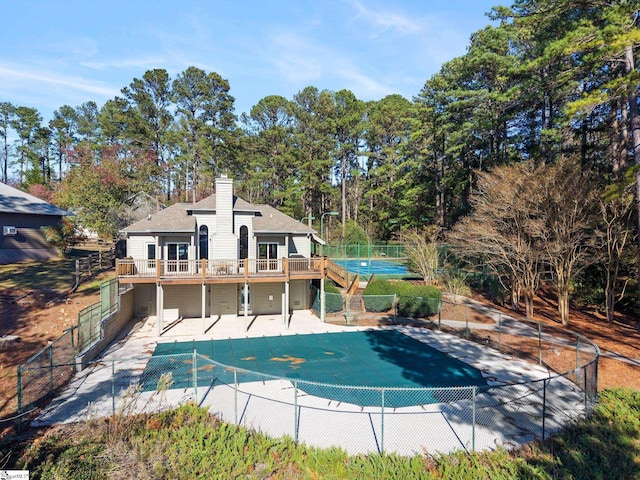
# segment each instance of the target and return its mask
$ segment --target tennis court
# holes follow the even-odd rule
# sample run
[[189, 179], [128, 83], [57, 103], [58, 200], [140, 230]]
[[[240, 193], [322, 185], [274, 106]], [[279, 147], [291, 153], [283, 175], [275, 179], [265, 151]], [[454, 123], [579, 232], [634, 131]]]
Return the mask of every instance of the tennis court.
[[367, 276], [374, 274], [381, 276], [386, 276], [402, 278], [415, 276], [416, 275], [409, 271], [406, 264], [395, 261], [380, 259], [374, 259], [363, 258], [359, 259], [333, 259], [336, 264], [341, 266], [351, 273]]
[[[146, 369], [162, 371], [171, 370], [175, 388], [188, 386], [192, 379], [190, 374], [191, 364], [183, 361], [167, 363], [167, 356], [194, 352], [228, 366], [294, 380], [316, 382], [323, 385], [304, 385], [304, 390], [309, 394], [338, 401], [364, 406], [380, 405], [380, 398], [368, 391], [365, 397], [361, 391], [336, 388], [341, 385], [375, 387], [418, 387], [487, 386], [486, 382], [478, 369], [395, 330], [370, 330], [353, 332], [317, 334], [166, 343], [158, 344]], [[233, 372], [218, 365], [210, 364], [198, 369], [198, 384], [202, 387], [214, 382], [230, 384], [234, 382]], [[441, 402], [435, 395], [426, 402], [423, 393], [421, 398], [414, 401], [410, 395], [398, 396], [389, 402], [389, 406], [396, 407]], [[147, 387], [153, 389], [155, 384]]]

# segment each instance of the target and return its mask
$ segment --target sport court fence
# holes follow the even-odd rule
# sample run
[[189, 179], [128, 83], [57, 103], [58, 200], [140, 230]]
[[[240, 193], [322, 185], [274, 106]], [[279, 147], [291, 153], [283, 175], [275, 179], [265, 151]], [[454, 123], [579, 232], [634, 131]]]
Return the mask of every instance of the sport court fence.
[[373, 244], [325, 245], [321, 248], [324, 255], [331, 259], [338, 259], [359, 258], [357, 259], [372, 258], [406, 258], [405, 247], [403, 244], [377, 244]]
[[[543, 439], [568, 421], [589, 411], [596, 399], [599, 350], [588, 339], [543, 325], [504, 319], [490, 332], [441, 325], [441, 329], [475, 342], [463, 350], [467, 356], [459, 359], [491, 365], [524, 357], [538, 366], [521, 363], [509, 381], [488, 376], [486, 386], [425, 388], [389, 388], [318, 383], [297, 378], [273, 376], [226, 365], [196, 353], [95, 362], [77, 375], [67, 393], [55, 400], [38, 419], [39, 423], [75, 421], [121, 414], [125, 415], [174, 408], [189, 401], [206, 407], [224, 421], [256, 429], [273, 436], [288, 435], [297, 441], [320, 447], [340, 446], [350, 453], [391, 452], [406, 454], [445, 452], [462, 448], [469, 451], [495, 448], [496, 445], [513, 446], [535, 439]], [[414, 329], [429, 334], [443, 349], [459, 340], [442, 332]], [[22, 373], [38, 377], [39, 368], [57, 378], [68, 366], [58, 365], [52, 368], [31, 366]], [[538, 378], [522, 382], [521, 372], [537, 368]]]

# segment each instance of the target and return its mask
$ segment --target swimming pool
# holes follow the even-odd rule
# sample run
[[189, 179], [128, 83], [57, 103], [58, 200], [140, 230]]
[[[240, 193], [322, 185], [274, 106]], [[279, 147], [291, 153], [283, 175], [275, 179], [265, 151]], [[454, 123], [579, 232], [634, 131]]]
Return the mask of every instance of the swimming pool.
[[[424, 388], [428, 387], [487, 386], [480, 370], [395, 330], [371, 330], [351, 332], [317, 334], [166, 343], [158, 344], [147, 367], [151, 370], [172, 369], [176, 388], [188, 386], [191, 379], [188, 372], [192, 366], [184, 362], [167, 362], [167, 356], [196, 352], [225, 365], [288, 379], [319, 383], [306, 383], [299, 388], [309, 394], [342, 402], [366, 406], [380, 405], [380, 394], [372, 390], [344, 389], [339, 386]], [[198, 384], [205, 387], [213, 382], [233, 384], [236, 379], [233, 370], [213, 364], [209, 369], [199, 367]], [[387, 399], [387, 405], [392, 407], [441, 402], [436, 393], [425, 399], [424, 392], [418, 400], [409, 395], [397, 395]], [[253, 374], [242, 374], [242, 381], [259, 381]], [[180, 385], [180, 379], [184, 379], [185, 385]]]
[[393, 261], [381, 259], [373, 259], [363, 258], [361, 259], [334, 259], [333, 261], [344, 268], [351, 273], [362, 275], [372, 275], [372, 274], [384, 276], [407, 277], [415, 275], [407, 269], [406, 264], [398, 263]]

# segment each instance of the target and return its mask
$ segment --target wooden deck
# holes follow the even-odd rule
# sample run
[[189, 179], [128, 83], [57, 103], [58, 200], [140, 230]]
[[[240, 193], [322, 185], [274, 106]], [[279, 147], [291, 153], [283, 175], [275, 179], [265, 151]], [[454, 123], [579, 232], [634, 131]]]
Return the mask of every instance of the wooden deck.
[[307, 279], [320, 279], [326, 276], [328, 260], [324, 257], [314, 257], [312, 258], [288, 258], [269, 260], [256, 259], [234, 260], [172, 260], [120, 259], [116, 260], [116, 274], [121, 282], [132, 283], [190, 284], [241, 283], [280, 282]]

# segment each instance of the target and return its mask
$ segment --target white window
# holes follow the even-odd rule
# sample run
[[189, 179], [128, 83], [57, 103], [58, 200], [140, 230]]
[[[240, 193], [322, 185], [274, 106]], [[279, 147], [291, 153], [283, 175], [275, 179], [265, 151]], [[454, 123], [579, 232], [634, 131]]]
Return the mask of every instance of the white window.
[[153, 243], [148, 243], [146, 246], [147, 253], [148, 267], [152, 269], [157, 267], [156, 266], [156, 245]]
[[14, 226], [3, 226], [3, 235], [6, 236], [13, 236], [17, 234], [17, 228]]

